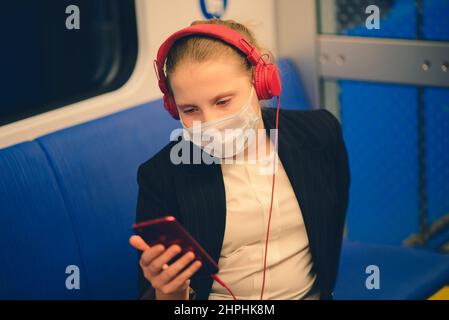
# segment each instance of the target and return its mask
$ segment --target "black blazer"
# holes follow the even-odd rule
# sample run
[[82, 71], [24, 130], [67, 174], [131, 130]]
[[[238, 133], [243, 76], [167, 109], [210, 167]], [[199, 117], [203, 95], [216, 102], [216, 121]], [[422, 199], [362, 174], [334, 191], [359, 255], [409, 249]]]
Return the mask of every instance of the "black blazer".
[[[301, 209], [309, 241], [314, 271], [317, 275], [316, 284], [320, 291], [321, 299], [332, 299], [332, 293], [335, 285], [348, 200], [350, 177], [347, 153], [343, 140], [339, 122], [331, 113], [323, 109], [306, 111], [281, 109], [279, 119], [279, 139], [278, 154], [288, 176]], [[137, 205], [137, 222], [168, 215], [174, 215], [204, 248], [218, 264], [225, 230], [226, 212], [226, 204], [225, 189], [220, 165], [203, 163], [194, 165], [182, 164], [174, 165], [170, 160], [170, 149], [177, 141], [172, 141], [153, 157], [139, 166], [138, 173], [139, 191]], [[212, 277], [193, 276], [190, 285], [196, 293], [197, 299], [207, 299], [213, 283]], [[154, 290], [144, 277], [139, 266], [140, 298], [154, 298]], [[275, 128], [275, 109], [266, 108], [261, 112], [266, 130]], [[190, 142], [180, 142], [189, 144], [190, 150], [197, 147]]]

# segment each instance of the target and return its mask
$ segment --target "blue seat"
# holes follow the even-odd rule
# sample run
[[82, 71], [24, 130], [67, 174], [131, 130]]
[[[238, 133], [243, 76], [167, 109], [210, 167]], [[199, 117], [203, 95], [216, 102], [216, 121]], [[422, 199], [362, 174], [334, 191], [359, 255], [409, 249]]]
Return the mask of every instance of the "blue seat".
[[86, 270], [87, 284], [91, 299], [133, 299], [137, 297], [137, 253], [128, 243], [128, 239], [132, 232], [131, 227], [135, 220], [135, 211], [137, 192], [136, 178], [138, 165], [148, 159], [169, 142], [170, 131], [180, 125], [163, 110], [161, 100], [41, 137], [38, 141], [48, 156], [59, 183], [66, 207], [71, 216]]
[[[338, 300], [356, 299], [371, 300], [388, 300], [425, 299], [429, 297], [446, 284], [449, 284], [449, 256], [419, 249], [408, 248], [381, 244], [371, 244], [358, 242], [344, 241], [343, 245], [338, 278], [333, 297]], [[367, 289], [366, 280], [372, 272], [366, 273], [366, 268], [371, 265], [379, 267], [379, 289]]]
[[[282, 58], [277, 61], [277, 64], [280, 74], [283, 88], [281, 96], [281, 109], [293, 109], [306, 110], [311, 108], [311, 105], [308, 99], [301, 81], [300, 74], [295, 65], [291, 60]], [[266, 104], [269, 107], [276, 108], [276, 98], [272, 99], [267, 101]]]
[[0, 150], [0, 211], [1, 215], [0, 230], [1, 258], [0, 271], [0, 299], [84, 299], [88, 297], [86, 288], [81, 281], [80, 290], [68, 290], [65, 285], [66, 279], [69, 275], [66, 271], [67, 266], [74, 265], [78, 266], [81, 276], [85, 271], [79, 249], [75, 232], [64, 199], [61, 194], [57, 180], [45, 154], [36, 141], [23, 143]]

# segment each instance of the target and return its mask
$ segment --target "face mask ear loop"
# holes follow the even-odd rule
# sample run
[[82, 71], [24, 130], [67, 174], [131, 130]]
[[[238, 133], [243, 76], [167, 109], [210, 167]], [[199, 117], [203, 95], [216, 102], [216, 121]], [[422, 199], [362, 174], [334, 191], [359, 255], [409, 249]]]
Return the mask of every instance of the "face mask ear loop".
[[251, 93], [250, 98], [248, 103], [251, 104], [252, 98], [253, 100], [254, 90], [254, 86], [252, 85]]

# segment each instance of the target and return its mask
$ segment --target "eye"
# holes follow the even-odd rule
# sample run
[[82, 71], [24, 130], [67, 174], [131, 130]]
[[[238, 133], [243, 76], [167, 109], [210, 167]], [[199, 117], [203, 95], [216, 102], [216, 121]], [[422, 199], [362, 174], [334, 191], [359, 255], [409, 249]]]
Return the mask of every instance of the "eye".
[[217, 105], [224, 106], [228, 104], [231, 99], [227, 99], [225, 100], [221, 100], [217, 102]]
[[182, 111], [183, 113], [187, 114], [191, 113], [195, 111], [195, 108], [191, 107], [186, 107], [188, 108], [183, 108]]

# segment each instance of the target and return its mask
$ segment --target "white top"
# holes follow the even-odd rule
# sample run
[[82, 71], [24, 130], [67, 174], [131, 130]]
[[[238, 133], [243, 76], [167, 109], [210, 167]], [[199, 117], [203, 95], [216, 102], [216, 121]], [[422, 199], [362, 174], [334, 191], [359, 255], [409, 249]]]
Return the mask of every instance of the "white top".
[[[218, 264], [220, 277], [230, 288], [238, 299], [260, 299], [263, 276], [264, 253], [271, 195], [273, 163], [269, 161], [274, 157], [266, 156], [252, 163], [221, 164], [225, 187], [227, 212], [224, 240]], [[311, 271], [312, 262], [307, 235], [300, 207], [291, 185], [278, 156], [276, 153], [277, 167], [268, 250], [264, 300], [269, 299], [295, 300], [302, 299], [311, 289], [316, 277]], [[214, 281], [209, 300], [226, 299], [233, 299], [227, 290]], [[319, 293], [313, 293], [306, 299], [319, 299]]]

